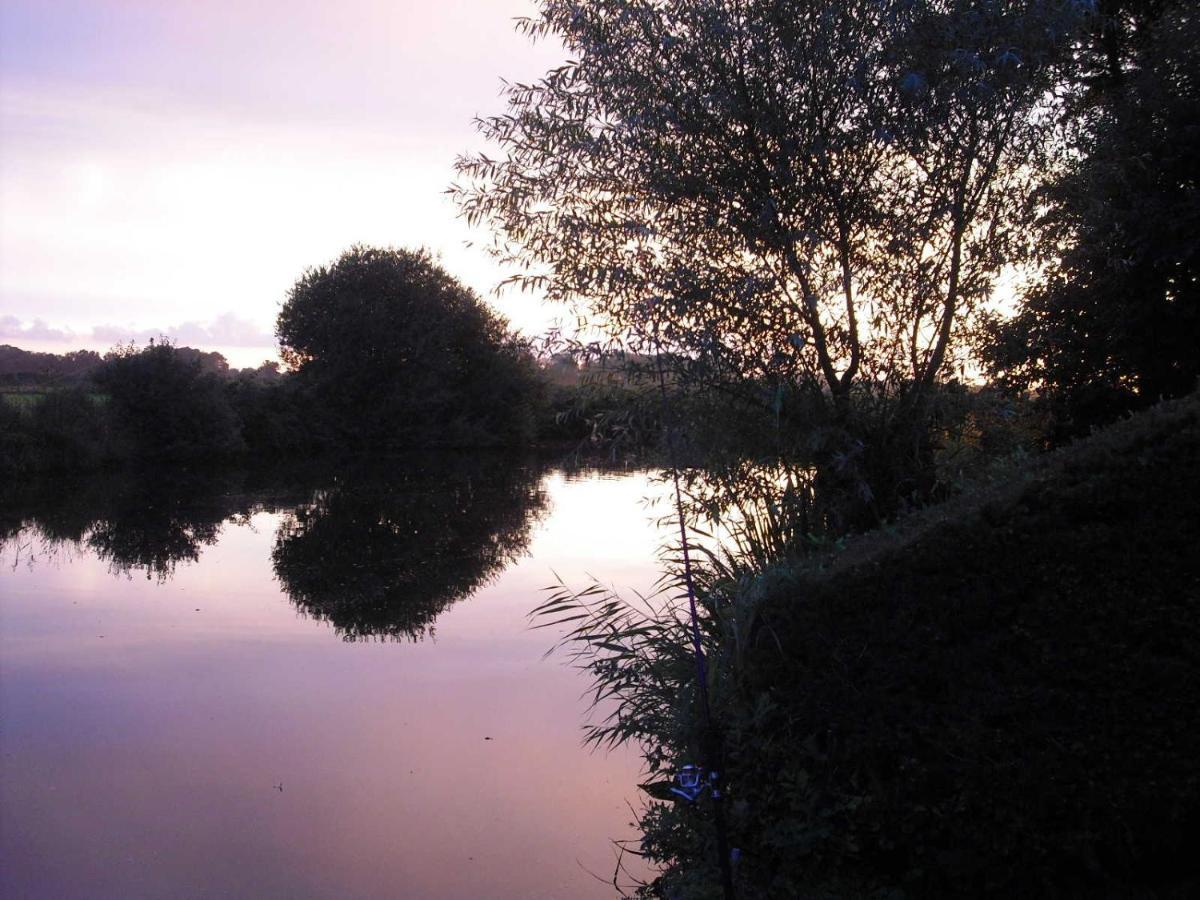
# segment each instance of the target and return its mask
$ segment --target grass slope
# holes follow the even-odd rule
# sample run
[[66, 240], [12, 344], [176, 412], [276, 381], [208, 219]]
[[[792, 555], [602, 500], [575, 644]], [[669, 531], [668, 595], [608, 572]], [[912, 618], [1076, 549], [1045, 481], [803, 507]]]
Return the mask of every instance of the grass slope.
[[729, 749], [748, 896], [896, 894], [914, 897], [1200, 897], [1200, 535], [1200, 398], [1194, 395], [1156, 408], [1025, 467], [1012, 466], [987, 485], [892, 529], [863, 538], [823, 565], [767, 577], [768, 598], [746, 676], [747, 710], [730, 728]]

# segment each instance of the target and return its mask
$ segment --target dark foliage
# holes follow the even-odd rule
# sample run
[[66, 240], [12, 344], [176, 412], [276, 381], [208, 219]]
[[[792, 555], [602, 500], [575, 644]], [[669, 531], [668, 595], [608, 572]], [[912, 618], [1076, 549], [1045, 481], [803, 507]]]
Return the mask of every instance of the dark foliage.
[[224, 382], [216, 372], [206, 371], [203, 356], [181, 352], [168, 343], [152, 343], [140, 350], [130, 346], [110, 353], [95, 378], [98, 387], [106, 393], [114, 435], [122, 455], [133, 458], [164, 461], [206, 461], [227, 458], [244, 449], [238, 421], [226, 395]]
[[0, 474], [15, 476], [35, 472], [59, 472], [95, 468], [111, 460], [113, 455], [110, 424], [102, 404], [82, 388], [72, 387], [32, 395], [27, 408], [21, 408], [0, 396]]
[[419, 446], [515, 445], [532, 440], [539, 386], [530, 357], [508, 332], [506, 323], [487, 308], [477, 296], [445, 272], [425, 251], [387, 250], [357, 246], [347, 251], [332, 265], [309, 270], [294, 286], [278, 318], [277, 331], [284, 357], [321, 405], [319, 412], [335, 430], [338, 444], [356, 449], [401, 450]]
[[1085, 48], [1085, 68], [1076, 97], [1079, 161], [1047, 189], [1043, 239], [1051, 265], [1047, 276], [1026, 298], [1019, 316], [992, 329], [982, 350], [994, 373], [1014, 388], [1042, 387], [1055, 416], [1054, 440], [1064, 439], [1166, 397], [1180, 396], [1192, 390], [1200, 374], [1200, 164], [1200, 17], [1192, 3], [1116, 3], [1097, 29], [1094, 45]]
[[0, 475], [9, 478], [27, 471], [34, 456], [27, 415], [0, 397]]
[[626, 385], [594, 382], [570, 386], [552, 385], [548, 388], [546, 405], [539, 422], [538, 435], [542, 441], [572, 445], [578, 452], [615, 458], [627, 458], [640, 452], [656, 450], [661, 442], [661, 404], [656, 392], [632, 388]]
[[1195, 837], [1200, 820], [1200, 669], [1195, 656], [1200, 626], [1200, 401], [1195, 396], [1144, 415], [1052, 457], [1029, 474], [1013, 473], [945, 510], [929, 510], [910, 527], [850, 546], [825, 574], [774, 572], [757, 588], [768, 595], [751, 649], [739, 664], [738, 704], [727, 715], [732, 807], [748, 897], [867, 896], [896, 888], [913, 897], [1185, 897], [1200, 888]]
[[55, 471], [63, 471], [76, 468], [92, 468], [106, 461], [110, 452], [110, 426], [102, 406], [91, 394], [80, 388], [73, 388], [49, 393], [30, 410], [30, 429], [38, 444], [39, 467]]
[[100, 355], [94, 351], [82, 350], [59, 354], [31, 352], [6, 344], [0, 346], [0, 384], [45, 384], [49, 382], [78, 382], [88, 377], [102, 362]]
[[[802, 406], [817, 411], [827, 457], [860, 457], [855, 476], [872, 494], [856, 522], [872, 522], [931, 490], [929, 431], [935, 385], [959, 365], [964, 333], [999, 272], [1026, 253], [1027, 199], [1051, 150], [1049, 104], [1064, 52], [1084, 17], [1085, 3], [922, 3], [869, 0], [839, 3], [547, 1], [519, 29], [563, 42], [572, 58], [534, 82], [509, 85], [506, 112], [477, 122], [484, 139], [501, 150], [460, 156], [453, 193], [467, 222], [493, 228], [495, 255], [515, 266], [512, 281], [574, 307], [592, 328], [631, 353], [671, 352], [673, 375], [724, 399], [748, 386], [803, 393]], [[858, 414], [864, 400], [873, 408], [869, 430]]]
[[251, 457], [259, 459], [294, 459], [303, 455], [334, 452], [338, 449], [330, 422], [314, 396], [312, 388], [293, 376], [263, 378], [256, 374], [242, 373], [230, 380], [226, 389], [228, 399], [237, 416], [243, 441]]

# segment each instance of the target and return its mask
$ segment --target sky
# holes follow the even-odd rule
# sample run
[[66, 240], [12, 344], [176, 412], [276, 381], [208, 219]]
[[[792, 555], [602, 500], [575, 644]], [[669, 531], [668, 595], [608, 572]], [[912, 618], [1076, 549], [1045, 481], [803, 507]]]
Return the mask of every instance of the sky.
[[529, 81], [563, 60], [560, 46], [532, 43], [514, 31], [513, 18], [533, 13], [533, 0], [4, 0], [0, 5], [0, 342], [40, 351], [98, 350], [163, 334], [182, 344], [220, 351], [239, 367], [274, 357], [273, 321], [288, 290], [307, 267], [331, 262], [351, 244], [430, 248], [449, 272], [473, 288], [528, 335], [542, 333], [557, 315], [530, 295], [492, 293], [503, 275], [479, 247], [490, 236], [467, 228], [444, 191], [452, 181], [455, 155], [483, 148], [471, 120], [503, 111], [502, 79]]

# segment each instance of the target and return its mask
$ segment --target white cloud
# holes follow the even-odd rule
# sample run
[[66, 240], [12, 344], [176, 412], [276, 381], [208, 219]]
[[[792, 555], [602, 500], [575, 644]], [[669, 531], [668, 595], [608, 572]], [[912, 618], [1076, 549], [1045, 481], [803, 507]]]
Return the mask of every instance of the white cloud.
[[40, 319], [35, 319], [31, 322], [25, 323], [15, 316], [9, 315], [0, 316], [0, 339], [34, 342], [64, 342], [74, 340], [76, 336], [72, 330], [52, 327]]
[[165, 337], [177, 344], [203, 349], [224, 348], [273, 348], [274, 335], [252, 321], [240, 318], [232, 312], [225, 312], [209, 322], [188, 321], [174, 326], [151, 328], [105, 323], [93, 325], [88, 331], [78, 332], [68, 327], [52, 327], [39, 318], [28, 323], [13, 315], [0, 316], [0, 339], [20, 341], [31, 343], [77, 344], [105, 347], [132, 342], [142, 344]]
[[259, 348], [274, 346], [274, 337], [270, 332], [250, 321], [239, 318], [232, 312], [226, 312], [210, 322], [189, 321], [170, 327], [156, 329], [108, 324], [99, 324], [92, 327], [91, 335], [92, 341], [112, 343], [145, 343], [152, 339], [167, 338], [176, 344], [204, 349], [216, 347], [238, 347]]
[[196, 322], [185, 322], [173, 331], [177, 341], [182, 344], [195, 344], [201, 342], [210, 345], [232, 347], [260, 347], [273, 345], [275, 340], [272, 333], [247, 320], [240, 319], [231, 312], [227, 312], [208, 324]]

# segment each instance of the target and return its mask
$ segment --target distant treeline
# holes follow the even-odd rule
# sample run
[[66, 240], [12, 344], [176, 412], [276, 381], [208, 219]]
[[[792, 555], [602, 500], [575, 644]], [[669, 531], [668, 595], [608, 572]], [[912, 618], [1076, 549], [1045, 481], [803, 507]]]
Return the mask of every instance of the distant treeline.
[[528, 344], [511, 333], [506, 322], [422, 252], [353, 247], [331, 266], [310, 270], [297, 282], [278, 318], [279, 348], [288, 368], [269, 361], [256, 368], [232, 369], [222, 354], [175, 346], [168, 340], [118, 347], [102, 356], [88, 349], [60, 355], [0, 347], [0, 474], [69, 471], [147, 463], [208, 464], [244, 459], [283, 460], [326, 454], [383, 455], [430, 447], [479, 448], [599, 440], [598, 430], [627, 427], [638, 392], [621, 370], [577, 364], [568, 354], [540, 361]]
[[[632, 391], [609, 376], [560, 362], [540, 365], [531, 358], [522, 362], [523, 383], [507, 386], [511, 396], [485, 418], [466, 403], [456, 410], [451, 398], [422, 416], [397, 412], [395, 421], [368, 414], [361, 397], [346, 392], [341, 402], [298, 372], [283, 371], [272, 361], [255, 368], [231, 369], [221, 355], [155, 341], [142, 348], [122, 348], [103, 355], [84, 350], [59, 356], [3, 347], [7, 369], [0, 384], [0, 473], [69, 472], [147, 462], [201, 464], [257, 459], [296, 459], [312, 455], [385, 452], [436, 446], [468, 448], [590, 443], [599, 420], [631, 407]], [[38, 366], [22, 368], [22, 358]], [[492, 383], [497, 393], [506, 386]]]
[[88, 377], [102, 362], [102, 357], [94, 351], [80, 350], [61, 355], [28, 351], [9, 345], [0, 345], [0, 385], [40, 385], [49, 382], [55, 383], [76, 381]]
[[[221, 356], [155, 342], [142, 349], [121, 348], [101, 357], [87, 350], [59, 357], [7, 348], [6, 358], [14, 369], [22, 354], [41, 367], [39, 371], [11, 371], [5, 374], [6, 384], [19, 388], [0, 394], [0, 469], [10, 474], [37, 471], [65, 471], [103, 467], [134, 460], [191, 462], [207, 459], [222, 459], [259, 448], [250, 428], [252, 398], [263, 396], [283, 381], [276, 367], [231, 372]], [[87, 365], [71, 365], [86, 359]]]
[[[28, 351], [8, 344], [0, 345], [0, 386], [27, 386], [37, 388], [45, 388], [76, 385], [87, 382], [113, 353], [104, 356], [92, 350], [77, 350], [62, 354]], [[278, 364], [267, 360], [257, 369], [232, 370], [224, 356], [217, 352], [208, 352], [189, 347], [175, 347], [175, 352], [181, 359], [198, 362], [202, 370], [220, 375], [232, 375], [256, 372], [269, 376], [271, 372], [278, 373]]]
[[[542, 446], [577, 452], [584, 459], [664, 460], [663, 415], [688, 419], [691, 428], [673, 439], [676, 459], [687, 464], [739, 460], [755, 448], [765, 454], [799, 423], [816, 421], [816, 413], [794, 392], [782, 392], [765, 382], [750, 382], [720, 393], [668, 383], [668, 413], [651, 359], [618, 353], [600, 360], [563, 352], [541, 359], [522, 347], [480, 369], [487, 381], [446, 392], [440, 400], [427, 387], [415, 393], [406, 377], [381, 378], [378, 386], [340, 374], [317, 380], [310, 369], [286, 370], [271, 360], [255, 368], [232, 369], [222, 355], [156, 341], [142, 347], [120, 347], [102, 356], [87, 350], [59, 356], [5, 348], [7, 360], [33, 359], [40, 370], [17, 369], [0, 389], [0, 474], [64, 473], [149, 464], [220, 465], [301, 462], [317, 457], [375, 457], [434, 447], [464, 449]], [[950, 486], [995, 455], [1037, 446], [1045, 429], [1044, 415], [1034, 403], [1008, 397], [993, 389], [949, 383], [938, 392], [938, 476]], [[64, 373], [85, 354], [93, 363], [77, 375], [49, 377], [46, 372]]]

